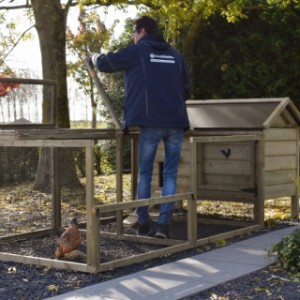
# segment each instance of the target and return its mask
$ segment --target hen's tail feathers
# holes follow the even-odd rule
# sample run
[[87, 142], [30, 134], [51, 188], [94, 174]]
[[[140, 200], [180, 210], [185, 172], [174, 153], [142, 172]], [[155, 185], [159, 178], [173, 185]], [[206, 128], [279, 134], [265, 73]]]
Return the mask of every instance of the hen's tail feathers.
[[76, 224], [74, 225], [78, 226], [78, 222], [76, 217], [75, 217], [71, 220], [71, 224]]

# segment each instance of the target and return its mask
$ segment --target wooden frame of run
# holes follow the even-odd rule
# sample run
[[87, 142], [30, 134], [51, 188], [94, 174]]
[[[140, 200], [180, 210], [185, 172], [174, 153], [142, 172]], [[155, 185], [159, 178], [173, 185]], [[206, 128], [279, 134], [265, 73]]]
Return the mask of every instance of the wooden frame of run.
[[[123, 136], [121, 131], [117, 131], [115, 135], [107, 134], [104, 129], [100, 132], [90, 131], [76, 132], [77, 139], [66, 139], [72, 131], [59, 130], [59, 134], [52, 135], [51, 130], [43, 131], [36, 131], [28, 130], [23, 134], [17, 133], [13, 131], [6, 133], [0, 140], [0, 146], [11, 147], [50, 147], [52, 154], [52, 168], [55, 170], [55, 148], [64, 147], [84, 147], [86, 159], [86, 221], [87, 219], [86, 230], [81, 231], [86, 234], [87, 244], [87, 258], [86, 263], [82, 263], [37, 257], [25, 256], [16, 254], [4, 253], [0, 253], [0, 260], [7, 261], [11, 261], [28, 264], [34, 264], [56, 268], [68, 269], [81, 272], [96, 273], [120, 267], [171, 254], [189, 249], [215, 241], [219, 239], [229, 238], [244, 233], [257, 230], [260, 226], [256, 225], [225, 233], [197, 240], [197, 216], [196, 201], [191, 193], [185, 193], [172, 196], [161, 197], [128, 202], [122, 202], [122, 140]], [[170, 239], [166, 240], [148, 237], [139, 237], [123, 233], [123, 221], [122, 210], [136, 208], [139, 206], [161, 204], [161, 203], [182, 201], [187, 200], [187, 240], [174, 240]], [[108, 138], [114, 137], [116, 139], [117, 191], [117, 203], [98, 206], [94, 204], [94, 175], [93, 168], [94, 156], [94, 139]], [[165, 247], [154, 251], [103, 263], [101, 264], [99, 238], [108, 238], [138, 242], [164, 245]], [[4, 240], [20, 238], [31, 238], [40, 235], [49, 234], [60, 227], [60, 221], [61, 208], [60, 203], [59, 192], [53, 188], [53, 229], [39, 231], [31, 233], [2, 237], [0, 240]], [[100, 212], [116, 212], [116, 222], [117, 224], [116, 233], [112, 233], [100, 232], [100, 220], [99, 216]], [[79, 139], [83, 136], [93, 139]], [[54, 181], [55, 171], [52, 176]], [[51, 137], [49, 140], [49, 133]]]

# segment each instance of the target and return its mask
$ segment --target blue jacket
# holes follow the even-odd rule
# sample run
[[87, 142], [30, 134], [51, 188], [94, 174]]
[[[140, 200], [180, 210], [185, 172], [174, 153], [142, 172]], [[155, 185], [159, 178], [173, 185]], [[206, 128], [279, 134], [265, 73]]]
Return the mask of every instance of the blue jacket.
[[108, 54], [99, 56], [96, 62], [96, 66], [100, 71], [108, 73], [117, 71], [124, 70], [125, 74], [125, 95], [123, 125], [125, 129], [129, 126], [142, 126], [172, 128], [180, 128], [189, 129], [189, 123], [185, 103], [189, 96], [190, 88], [190, 79], [187, 66], [182, 55], [165, 42], [160, 40], [155, 35], [146, 35], [134, 45], [130, 45], [114, 53], [110, 51]]

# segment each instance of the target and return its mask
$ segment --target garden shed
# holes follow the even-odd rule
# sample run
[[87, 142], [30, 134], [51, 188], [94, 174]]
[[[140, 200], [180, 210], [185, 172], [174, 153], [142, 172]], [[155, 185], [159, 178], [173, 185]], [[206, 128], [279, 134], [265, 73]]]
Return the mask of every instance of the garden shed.
[[[187, 133], [183, 147], [178, 176], [178, 192], [193, 191], [196, 200], [218, 200], [254, 203], [254, 222], [262, 225], [264, 221], [264, 200], [275, 199], [282, 197], [291, 197], [291, 208], [292, 218], [298, 217], [299, 211], [299, 200], [297, 187], [295, 183], [298, 179], [299, 169], [299, 134], [300, 112], [290, 98], [269, 98], [267, 99], [242, 99], [220, 100], [192, 100], [187, 102], [188, 112], [191, 128]], [[163, 154], [163, 144], [157, 152], [152, 189], [154, 193], [159, 193], [162, 182]]]

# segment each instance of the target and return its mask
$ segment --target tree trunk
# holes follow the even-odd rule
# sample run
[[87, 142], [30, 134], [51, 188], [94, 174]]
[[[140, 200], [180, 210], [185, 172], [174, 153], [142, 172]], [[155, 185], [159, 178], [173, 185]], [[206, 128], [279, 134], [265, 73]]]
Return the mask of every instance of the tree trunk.
[[[60, 0], [32, 0], [31, 2], [35, 18], [37, 31], [41, 50], [43, 79], [54, 79], [57, 83], [57, 101], [55, 109], [57, 116], [57, 126], [61, 128], [69, 128], [70, 124], [67, 91], [67, 78], [66, 55], [66, 21], [68, 10], [62, 8]], [[34, 185], [34, 189], [47, 192], [51, 190], [49, 177], [50, 163], [50, 157], [48, 149], [42, 149], [37, 174], [36, 180]], [[73, 160], [70, 162], [70, 151], [61, 151], [65, 157], [61, 159], [62, 164], [61, 169], [69, 171], [64, 175], [62, 185], [72, 181], [73, 187], [79, 187], [80, 183], [77, 176]], [[49, 113], [51, 110], [49, 101], [45, 101], [46, 97], [44, 97], [43, 108], [43, 122], [46, 123], [50, 121], [50, 117]], [[73, 182], [76, 177], [77, 181]]]

